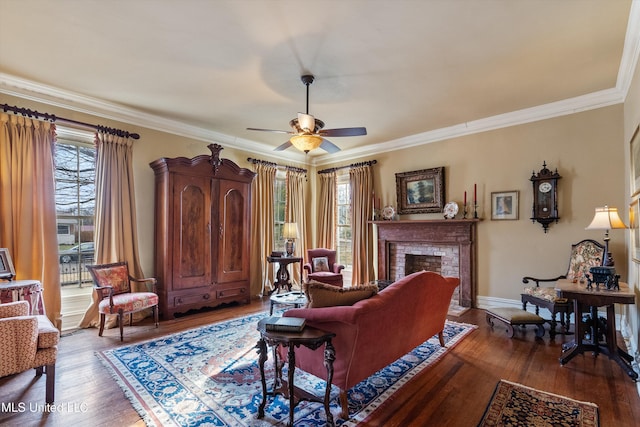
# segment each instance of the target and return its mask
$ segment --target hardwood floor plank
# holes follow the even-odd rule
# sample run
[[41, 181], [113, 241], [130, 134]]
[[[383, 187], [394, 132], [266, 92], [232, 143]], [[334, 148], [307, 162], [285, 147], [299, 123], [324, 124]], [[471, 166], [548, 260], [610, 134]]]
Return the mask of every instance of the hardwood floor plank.
[[[573, 336], [558, 335], [551, 341], [547, 332], [543, 339], [535, 339], [534, 329], [518, 330], [510, 340], [500, 328], [493, 330], [486, 324], [484, 310], [471, 309], [459, 317], [450, 317], [453, 321], [476, 324], [480, 326], [438, 361], [413, 379], [367, 421], [362, 426], [439, 426], [463, 427], [476, 425], [482, 416], [498, 381], [504, 379], [578, 400], [594, 402], [599, 406], [601, 426], [635, 426], [640, 424], [640, 399], [635, 384], [619, 366], [603, 355], [593, 356], [589, 353], [576, 357], [564, 366], [559, 364], [562, 343], [572, 340]], [[65, 411], [47, 413], [29, 410], [29, 403], [40, 406], [44, 401], [45, 377], [36, 379], [31, 371], [0, 379], [0, 402], [23, 402], [28, 406], [23, 412], [0, 411], [0, 424], [54, 426], [84, 425], [101, 426], [126, 425], [144, 426], [143, 422], [121, 390], [94, 353], [98, 351], [135, 343], [268, 309], [270, 301], [266, 298], [247, 305], [236, 305], [162, 321], [157, 330], [148, 318], [140, 325], [125, 328], [125, 342], [120, 344], [118, 329], [107, 330], [102, 338], [97, 336], [96, 328], [64, 334], [59, 347], [56, 387], [56, 404]]]

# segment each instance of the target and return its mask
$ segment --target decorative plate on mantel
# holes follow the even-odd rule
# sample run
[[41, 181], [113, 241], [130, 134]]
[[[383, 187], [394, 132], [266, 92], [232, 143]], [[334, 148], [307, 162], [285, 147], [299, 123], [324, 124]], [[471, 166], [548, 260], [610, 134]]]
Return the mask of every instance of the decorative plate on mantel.
[[395, 215], [395, 210], [393, 206], [389, 205], [386, 205], [382, 210], [382, 218], [385, 220], [393, 220], [393, 219]]
[[452, 202], [447, 203], [444, 208], [444, 217], [447, 219], [454, 219], [457, 213], [458, 213], [459, 207], [457, 203], [452, 201]]

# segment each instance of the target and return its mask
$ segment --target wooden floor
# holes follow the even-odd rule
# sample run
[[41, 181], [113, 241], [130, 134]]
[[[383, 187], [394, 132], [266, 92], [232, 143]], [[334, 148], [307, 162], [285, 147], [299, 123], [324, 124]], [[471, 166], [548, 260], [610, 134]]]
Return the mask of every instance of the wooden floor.
[[[614, 363], [605, 356], [579, 355], [562, 368], [558, 362], [562, 344], [572, 336], [558, 336], [551, 342], [547, 333], [542, 340], [535, 338], [533, 327], [516, 333], [513, 339], [508, 339], [503, 331], [490, 329], [485, 320], [484, 311], [474, 309], [450, 320], [480, 325], [477, 329], [433, 366], [403, 388], [385, 408], [378, 411], [365, 426], [476, 426], [481, 418], [498, 380], [505, 378], [534, 388], [584, 401], [596, 403], [600, 409], [601, 426], [640, 426], [640, 399], [634, 382]], [[117, 329], [107, 330], [101, 339], [94, 328], [63, 335], [59, 348], [56, 388], [56, 412], [43, 412], [45, 378], [35, 379], [33, 371], [0, 379], [0, 425], [51, 426], [89, 425], [94, 426], [140, 426], [145, 425], [93, 352], [121, 345]], [[125, 328], [125, 345], [214, 322], [267, 309], [269, 304], [265, 301], [256, 300], [250, 304], [227, 307], [161, 322], [159, 329], [155, 329], [148, 318], [141, 325]]]

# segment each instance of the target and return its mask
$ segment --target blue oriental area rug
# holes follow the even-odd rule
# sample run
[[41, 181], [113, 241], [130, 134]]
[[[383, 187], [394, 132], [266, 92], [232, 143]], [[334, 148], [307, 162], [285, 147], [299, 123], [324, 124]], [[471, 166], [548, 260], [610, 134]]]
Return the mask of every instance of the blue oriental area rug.
[[[102, 352], [95, 353], [109, 369], [129, 400], [148, 426], [285, 426], [288, 420], [288, 401], [281, 396], [268, 399], [264, 419], [257, 419], [258, 408], [262, 399], [262, 392], [256, 345], [260, 335], [256, 329], [257, 322], [269, 314], [260, 313], [166, 336], [150, 341]], [[447, 321], [444, 333], [447, 348], [441, 348], [436, 335], [409, 353], [348, 391], [351, 419], [339, 419], [338, 389], [334, 387], [332, 391], [331, 411], [338, 426], [354, 426], [364, 420], [417, 374], [444, 356], [446, 352], [478, 326]], [[325, 415], [323, 405], [316, 403], [302, 402], [295, 408], [295, 424], [301, 426], [325, 426]], [[317, 395], [324, 396], [325, 382], [300, 370], [295, 370], [295, 385]], [[265, 373], [269, 389], [273, 384], [274, 369], [270, 350], [269, 359], [265, 365]]]

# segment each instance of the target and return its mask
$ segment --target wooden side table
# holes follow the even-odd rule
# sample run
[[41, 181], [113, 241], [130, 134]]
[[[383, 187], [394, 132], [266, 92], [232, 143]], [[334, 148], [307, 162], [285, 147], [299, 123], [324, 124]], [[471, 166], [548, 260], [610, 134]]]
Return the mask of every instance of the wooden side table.
[[[288, 269], [288, 265], [294, 263], [302, 263], [302, 257], [290, 257], [280, 256], [276, 257], [272, 256], [268, 256], [266, 260], [270, 263], [279, 263], [279, 268], [276, 275], [276, 281], [274, 284], [274, 289], [268, 293], [279, 292], [282, 290], [289, 292], [291, 291], [292, 286]], [[300, 275], [302, 281], [302, 267]]]
[[37, 280], [14, 280], [6, 282], [0, 282], [0, 303], [12, 302], [21, 300], [25, 300], [29, 302], [31, 315], [44, 315], [45, 311], [42, 296], [42, 288], [41, 283]]
[[[591, 351], [596, 355], [601, 352], [607, 355], [611, 359], [617, 362], [622, 368], [634, 381], [639, 377], [630, 364], [634, 358], [617, 345], [617, 336], [615, 322], [615, 304], [635, 304], [635, 295], [626, 283], [619, 282], [620, 290], [609, 290], [603, 287], [587, 289], [585, 283], [574, 283], [565, 279], [557, 281], [556, 289], [560, 296], [572, 299], [574, 303], [575, 327], [575, 341], [563, 345], [563, 353], [559, 359], [561, 365], [568, 363], [572, 358], [587, 351]], [[606, 306], [607, 317], [604, 325], [599, 324], [597, 307]], [[589, 320], [585, 323], [581, 318], [584, 312], [589, 312]], [[600, 335], [604, 336], [604, 342], [600, 342]], [[585, 333], [589, 333], [589, 339], [585, 339]]]
[[[333, 372], [333, 362], [335, 358], [335, 350], [332, 344], [332, 339], [336, 334], [306, 326], [302, 332], [292, 333], [269, 331], [265, 330], [265, 323], [267, 319], [261, 319], [258, 324], [257, 328], [260, 333], [260, 338], [256, 346], [259, 357], [259, 363], [263, 395], [262, 401], [259, 407], [258, 418], [264, 418], [264, 411], [266, 404], [267, 396], [274, 396], [279, 393], [289, 399], [289, 421], [287, 425], [291, 427], [294, 423], [294, 410], [298, 403], [304, 400], [323, 403], [327, 421], [327, 425], [334, 426], [334, 421], [330, 409], [330, 395]], [[304, 346], [314, 351], [318, 348], [325, 343], [324, 356], [324, 364], [327, 370], [327, 379], [324, 400], [320, 400], [318, 397], [299, 388], [294, 386], [295, 358], [295, 347]], [[268, 357], [267, 346], [272, 346], [275, 369], [275, 374], [273, 390], [268, 392], [265, 378], [264, 365]], [[285, 361], [279, 362], [277, 348], [279, 344], [288, 348], [288, 380], [282, 380], [282, 368]]]

